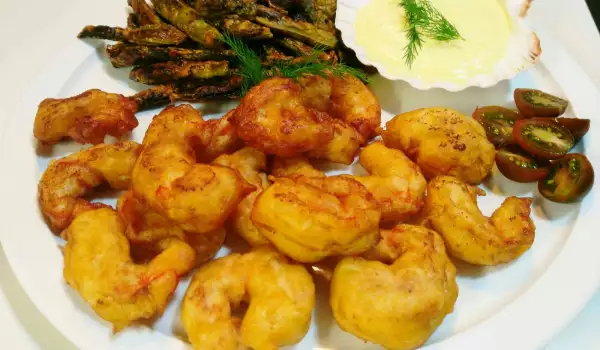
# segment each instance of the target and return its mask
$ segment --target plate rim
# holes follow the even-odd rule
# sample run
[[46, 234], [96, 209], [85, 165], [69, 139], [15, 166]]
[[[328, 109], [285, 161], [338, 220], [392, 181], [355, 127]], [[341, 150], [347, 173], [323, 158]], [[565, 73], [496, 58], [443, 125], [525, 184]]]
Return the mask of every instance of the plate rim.
[[[515, 306], [524, 303], [528, 310], [545, 311], [535, 299], [531, 300], [530, 293], [548, 285], [552, 286], [558, 271], [563, 273], [558, 275], [574, 278], [575, 274], [563, 270], [581, 256], [578, 249], [571, 247], [583, 239], [579, 246], [586, 248], [586, 239], [599, 239], [593, 236], [592, 220], [589, 214], [586, 220], [581, 211], [575, 222], [572, 233], [554, 260], [536, 282], [500, 311], [474, 326], [443, 341], [423, 348], [436, 350], [477, 345], [485, 345], [487, 349], [534, 348], [544, 344], [575, 317], [593, 295], [600, 283], [600, 257], [593, 254], [586, 256], [586, 275], [596, 278], [578, 278], [586, 284], [579, 284], [579, 288], [561, 288], [572, 301], [560, 304], [561, 321], [553, 321], [546, 315], [534, 317], [537, 321], [545, 319], [548, 331], [542, 332], [539, 327], [519, 327], [524, 321], [514, 322], [509, 319], [515, 314], [520, 315], [523, 311], [514, 312]], [[31, 245], [25, 247], [10, 236], [23, 229], [24, 223], [18, 221], [18, 215], [8, 215], [7, 219], [0, 221], [0, 241], [10, 266], [26, 293], [40, 311], [63, 335], [80, 348], [153, 349], [184, 349], [189, 348], [181, 341], [148, 328], [129, 329], [113, 338], [106, 326], [84, 312], [73, 308], [67, 311], [58, 309], [58, 305], [46, 301], [46, 293], [29, 273], [36, 266], [20, 257]], [[565, 91], [570, 99], [600, 101], [600, 95], [594, 85], [574, 59], [547, 36], [537, 31], [543, 40], [545, 53], [542, 57], [542, 61], [553, 77]], [[51, 81], [58, 86], [67, 81], [69, 76], [57, 76], [57, 72], [45, 72], [28, 88], [26, 94], [9, 109], [16, 112], [2, 121], [3, 127], [0, 136], [0, 161], [4, 164], [12, 164], [6, 160], [20, 160], [10, 147], [25, 142], [29, 148], [27, 152], [31, 154], [32, 138], [20, 141], [18, 132], [12, 132], [27, 124], [18, 120], [18, 116], [27, 114], [27, 110], [35, 107], [27, 97], [35, 93], [42, 81]], [[36, 187], [32, 187], [23, 192], [17, 192], [12, 180], [37, 182], [37, 174], [18, 174], [14, 172], [0, 172], [0, 205], [8, 214], [13, 207], [37, 207]], [[58, 62], [64, 62], [65, 57], [87, 57], [92, 49], [89, 45], [80, 42], [76, 45], [67, 45], [66, 49], [54, 59], [48, 67], [52, 67]], [[583, 204], [591, 206], [587, 212], [597, 212], [600, 199], [600, 189], [597, 185], [587, 196]], [[564, 80], [577, 81], [577, 85], [583, 85], [588, 93], [573, 98], [564, 84]], [[590, 145], [588, 136], [584, 144], [588, 156], [594, 165], [600, 166], [599, 157], [595, 146]], [[488, 337], [493, 335], [499, 321], [503, 333], [508, 328], [516, 330], [509, 337], [494, 337], [495, 344], [490, 344]], [[549, 66], [569, 63], [570, 70], [552, 70]], [[25, 227], [36, 229], [46, 223], [38, 222], [26, 222]], [[600, 106], [597, 102], [595, 107], [587, 106], [585, 110], [600, 112]], [[538, 293], [547, 299], [557, 293]], [[46, 235], [49, 244], [55, 245], [52, 236]], [[67, 303], [73, 303], [67, 293], [63, 293]], [[62, 272], [62, 256], [55, 254], [55, 259], [59, 256]], [[585, 106], [584, 102], [576, 103], [575, 107]], [[70, 316], [69, 321], [64, 322], [67, 312]], [[524, 333], [527, 337], [513, 335]], [[591, 134], [598, 128], [592, 127]], [[566, 76], [575, 74], [577, 78]], [[533, 339], [532, 333], [539, 336]], [[587, 244], [592, 250], [593, 244]], [[37, 167], [33, 158], [33, 166]]]

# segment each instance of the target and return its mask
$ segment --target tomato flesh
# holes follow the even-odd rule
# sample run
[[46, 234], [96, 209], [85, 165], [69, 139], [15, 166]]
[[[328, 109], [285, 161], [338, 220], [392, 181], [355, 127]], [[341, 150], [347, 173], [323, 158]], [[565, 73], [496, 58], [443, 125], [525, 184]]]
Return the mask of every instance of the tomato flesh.
[[535, 156], [547, 159], [557, 159], [567, 154], [574, 145], [575, 141], [569, 130], [559, 125], [550, 119], [536, 118], [517, 121], [513, 129], [513, 135], [519, 146], [529, 153]]
[[588, 159], [582, 154], [570, 154], [552, 163], [548, 176], [538, 182], [538, 191], [546, 198], [555, 202], [565, 203], [576, 202], [585, 196], [593, 186], [594, 180], [594, 171], [592, 166]]
[[533, 118], [537, 117], [544, 118], [554, 118], [564, 113], [568, 105], [568, 101], [564, 99], [557, 97], [539, 90], [531, 89], [516, 89], [514, 92], [514, 97], [515, 103], [521, 114], [526, 118]]
[[488, 140], [498, 147], [515, 143], [513, 135], [513, 128], [515, 121], [522, 119], [524, 118], [515, 111], [499, 106], [488, 106], [484, 107], [478, 108], [473, 112], [473, 118], [477, 120], [485, 129]]
[[548, 162], [539, 161], [530, 156], [529, 156], [517, 147], [516, 146], [502, 148], [496, 152], [495, 160], [498, 168], [503, 175], [509, 179], [516, 182], [525, 183], [535, 182], [546, 177], [549, 173]]
[[560, 125], [570, 131], [576, 141], [576, 142], [582, 139], [589, 130], [590, 126], [590, 119], [568, 118], [556, 118], [555, 121]]

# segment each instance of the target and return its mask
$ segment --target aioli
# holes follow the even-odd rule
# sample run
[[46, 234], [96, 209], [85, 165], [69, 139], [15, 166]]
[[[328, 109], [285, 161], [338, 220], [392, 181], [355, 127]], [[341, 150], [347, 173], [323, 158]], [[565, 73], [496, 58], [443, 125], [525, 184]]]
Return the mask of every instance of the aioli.
[[408, 40], [405, 33], [406, 27], [403, 10], [399, 4], [400, 0], [372, 0], [358, 11], [355, 26], [358, 45], [362, 46], [369, 59], [383, 65], [391, 73], [419, 79], [429, 83], [443, 81], [461, 83], [474, 76], [493, 72], [494, 68], [506, 55], [511, 29], [511, 25], [503, 0], [430, 0], [433, 6], [437, 9], [454, 25], [465, 40], [455, 40], [448, 42], [440, 42], [427, 38], [410, 69], [405, 63], [404, 54]]

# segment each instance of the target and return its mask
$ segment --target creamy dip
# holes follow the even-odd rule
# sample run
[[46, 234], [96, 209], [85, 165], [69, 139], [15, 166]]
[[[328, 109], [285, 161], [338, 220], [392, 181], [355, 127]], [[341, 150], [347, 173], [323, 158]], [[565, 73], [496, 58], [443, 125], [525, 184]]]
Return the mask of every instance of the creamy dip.
[[419, 79], [429, 83], [443, 81], [462, 83], [470, 77], [491, 73], [498, 62], [505, 57], [511, 32], [511, 25], [503, 0], [430, 0], [433, 6], [441, 12], [457, 29], [464, 40], [454, 40], [450, 42], [440, 42], [427, 38], [412, 67], [408, 67], [404, 58], [405, 48], [408, 43], [405, 30], [407, 28], [403, 10], [399, 4], [401, 0], [372, 0], [358, 11], [355, 26], [357, 42], [364, 50], [369, 60], [380, 63], [389, 73]]

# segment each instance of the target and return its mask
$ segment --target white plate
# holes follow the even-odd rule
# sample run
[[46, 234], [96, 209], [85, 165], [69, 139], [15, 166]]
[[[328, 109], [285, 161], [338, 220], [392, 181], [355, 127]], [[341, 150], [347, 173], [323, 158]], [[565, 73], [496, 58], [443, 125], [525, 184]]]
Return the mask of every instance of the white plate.
[[[0, 211], [3, 215], [0, 225], [0, 240], [13, 270], [31, 299], [56, 328], [81, 349], [184, 349], [187, 345], [172, 334], [177, 333], [177, 310], [185, 285], [181, 285], [176, 294], [176, 299], [152, 330], [145, 328], [129, 329], [113, 336], [109, 326], [98, 318], [62, 280], [62, 255], [56, 240], [48, 229], [37, 208], [37, 182], [47, 163], [48, 155], [38, 155], [32, 133], [32, 124], [38, 102], [47, 97], [67, 97], [93, 87], [128, 94], [141, 86], [127, 82], [127, 70], [115, 70], [106, 62], [100, 42], [88, 43], [78, 41], [74, 36], [62, 39], [63, 52], [48, 67], [8, 118], [0, 145]], [[593, 228], [594, 214], [598, 213], [599, 190], [597, 186], [580, 205], [560, 205], [547, 202], [537, 196], [533, 214], [538, 229], [535, 243], [530, 251], [514, 263], [482, 270], [459, 266], [460, 296], [454, 313], [449, 316], [428, 343], [428, 349], [530, 349], [544, 344], [581, 309], [600, 283], [600, 255], [596, 254], [600, 239]], [[450, 93], [440, 90], [422, 91], [414, 90], [404, 83], [375, 79], [373, 87], [380, 98], [387, 119], [395, 113], [421, 107], [439, 105], [451, 107], [470, 113], [477, 105], [508, 103], [515, 87], [537, 87], [570, 98], [573, 108], [569, 113], [582, 117], [593, 118], [600, 114], [599, 97], [593, 85], [573, 60], [549, 38], [542, 36], [544, 51], [542, 63], [533, 70], [489, 89], [472, 88], [459, 93]], [[320, 296], [310, 333], [295, 349], [361, 349], [378, 347], [364, 343], [338, 329], [332, 319], [327, 303], [325, 286], [320, 286]], [[489, 214], [501, 201], [504, 194], [527, 195], [535, 186], [512, 186], [499, 175], [486, 188], [488, 196], [479, 201], [484, 211]], [[585, 152], [596, 168], [600, 170], [600, 144], [590, 144], [590, 140], [600, 136], [600, 121], [594, 120], [589, 134], [584, 141]], [[138, 114], [140, 125], [133, 137], [139, 141], [153, 113]], [[124, 23], [124, 11], [114, 10], [101, 23]], [[72, 144], [63, 144], [54, 148], [52, 158], [81, 148]]]

